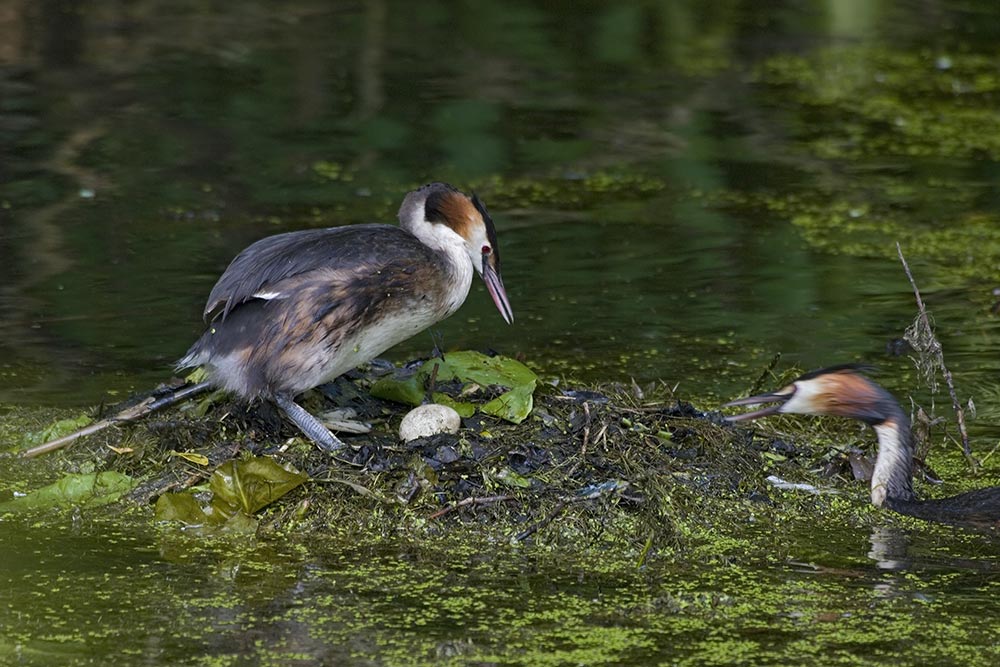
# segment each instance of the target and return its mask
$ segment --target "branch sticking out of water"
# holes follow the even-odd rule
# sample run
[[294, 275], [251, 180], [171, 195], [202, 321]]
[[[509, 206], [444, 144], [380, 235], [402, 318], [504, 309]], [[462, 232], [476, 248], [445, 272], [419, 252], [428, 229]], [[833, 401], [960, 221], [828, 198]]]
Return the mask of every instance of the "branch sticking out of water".
[[968, 460], [972, 461], [968, 435], [965, 423], [964, 412], [956, 392], [951, 372], [945, 365], [942, 347], [934, 334], [931, 320], [899, 243], [897, 241], [896, 245], [899, 258], [912, 287], [918, 308], [918, 314], [903, 336], [919, 355], [914, 360], [918, 370], [932, 389], [936, 389], [935, 373], [939, 368], [948, 387], [960, 434], [963, 452]]
[[120, 412], [112, 417], [103, 419], [75, 432], [25, 450], [20, 455], [25, 458], [32, 458], [67, 447], [83, 436], [90, 435], [96, 433], [116, 424], [136, 421], [151, 413], [172, 405], [194, 395], [207, 391], [211, 387], [207, 381], [197, 384], [187, 385], [158, 398], [149, 397], [139, 403]]

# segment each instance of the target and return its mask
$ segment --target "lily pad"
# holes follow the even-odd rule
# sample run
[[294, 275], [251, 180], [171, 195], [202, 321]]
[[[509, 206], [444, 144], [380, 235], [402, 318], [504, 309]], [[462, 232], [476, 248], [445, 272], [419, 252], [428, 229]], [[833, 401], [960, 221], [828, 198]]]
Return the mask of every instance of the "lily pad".
[[189, 525], [201, 525], [209, 522], [209, 518], [206, 512], [199, 504], [195, 496], [189, 493], [165, 493], [158, 498], [155, 507], [155, 518], [160, 521], [179, 521]]
[[[433, 376], [436, 384], [454, 381], [462, 383], [463, 389], [469, 385], [506, 387], [509, 391], [477, 407], [481, 411], [514, 423], [521, 423], [530, 413], [533, 406], [533, 393], [537, 383], [537, 376], [525, 365], [515, 360], [500, 356], [491, 357], [474, 351], [459, 351], [445, 354], [443, 358], [437, 358], [426, 361], [414, 374], [382, 378], [371, 389], [372, 396], [416, 406], [424, 402], [428, 380]], [[444, 393], [435, 392], [433, 398], [435, 402], [448, 405], [464, 416], [470, 416], [476, 404], [467, 400], [460, 401]], [[464, 391], [459, 393], [463, 399], [469, 398]]]
[[70, 474], [55, 483], [35, 490], [25, 495], [0, 504], [0, 513], [9, 513], [63, 506], [97, 506], [117, 501], [120, 497], [134, 487], [136, 483], [131, 477], [114, 471], [85, 474]]
[[257, 528], [253, 514], [307, 481], [307, 475], [284, 467], [269, 457], [255, 457], [250, 459], [227, 461], [214, 471], [209, 482], [209, 487], [213, 493], [212, 501], [206, 506], [200, 505], [192, 494], [188, 492], [163, 494], [157, 501], [155, 511], [156, 519], [162, 521], [180, 521], [189, 525], [212, 525], [239, 532], [251, 532]]
[[210, 487], [217, 499], [250, 515], [293, 490], [308, 480], [308, 476], [281, 466], [273, 459], [266, 457], [256, 457], [245, 460], [227, 461], [214, 471], [210, 481]]

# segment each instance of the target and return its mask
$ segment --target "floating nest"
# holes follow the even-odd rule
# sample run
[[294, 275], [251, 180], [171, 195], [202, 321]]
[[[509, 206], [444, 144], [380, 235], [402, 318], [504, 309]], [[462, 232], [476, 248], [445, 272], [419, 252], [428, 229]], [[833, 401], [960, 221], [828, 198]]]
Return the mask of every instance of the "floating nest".
[[[403, 443], [395, 433], [408, 406], [372, 397], [369, 390], [388, 370], [380, 363], [356, 371], [299, 399], [314, 414], [345, 408], [372, 427], [366, 434], [339, 434], [348, 447], [331, 455], [308, 442], [268, 403], [245, 405], [216, 398], [151, 415], [141, 422], [110, 428], [48, 458], [59, 470], [115, 471], [137, 482], [122, 500], [146, 508], [164, 494], [192, 491], [207, 495], [207, 480], [225, 462], [267, 457], [310, 480], [256, 513], [253, 529], [258, 535], [307, 530], [330, 535], [425, 534], [468, 529], [489, 540], [542, 544], [627, 542], [643, 560], [651, 547], [677, 549], [710, 535], [720, 522], [766, 521], [779, 490], [764, 480], [771, 474], [794, 480], [813, 477], [810, 469], [840, 476], [845, 469], [828, 450], [797, 446], [774, 432], [737, 428], [724, 422], [720, 413], [703, 411], [676, 397], [668, 385], [609, 384], [569, 388], [556, 381], [537, 385], [531, 415], [518, 425], [478, 412], [463, 419], [459, 434], [442, 434]], [[806, 502], [818, 496], [787, 493], [781, 504]], [[468, 394], [468, 387], [445, 383], [436, 389]], [[496, 388], [483, 387], [485, 399], [496, 394]], [[112, 406], [105, 411], [111, 415], [124, 406]]]

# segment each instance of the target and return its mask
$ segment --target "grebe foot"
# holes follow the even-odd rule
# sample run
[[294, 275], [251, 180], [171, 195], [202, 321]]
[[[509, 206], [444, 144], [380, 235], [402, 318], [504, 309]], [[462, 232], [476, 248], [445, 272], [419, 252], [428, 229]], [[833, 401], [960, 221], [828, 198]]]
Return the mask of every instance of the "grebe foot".
[[346, 446], [334, 434], [306, 410], [297, 404], [290, 397], [283, 395], [278, 395], [274, 397], [276, 404], [281, 408], [292, 422], [308, 437], [322, 449], [329, 452], [334, 452]]

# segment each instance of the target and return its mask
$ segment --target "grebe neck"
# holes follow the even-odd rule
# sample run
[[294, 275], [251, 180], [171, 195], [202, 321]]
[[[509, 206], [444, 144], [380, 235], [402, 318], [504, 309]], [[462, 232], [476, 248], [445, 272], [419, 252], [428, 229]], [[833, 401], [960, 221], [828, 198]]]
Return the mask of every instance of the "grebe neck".
[[880, 507], [885, 503], [887, 497], [899, 500], [910, 501], [915, 499], [912, 484], [912, 461], [914, 450], [913, 438], [909, 419], [900, 407], [897, 413], [873, 426], [878, 438], [878, 451], [871, 482], [871, 499], [873, 504]]

